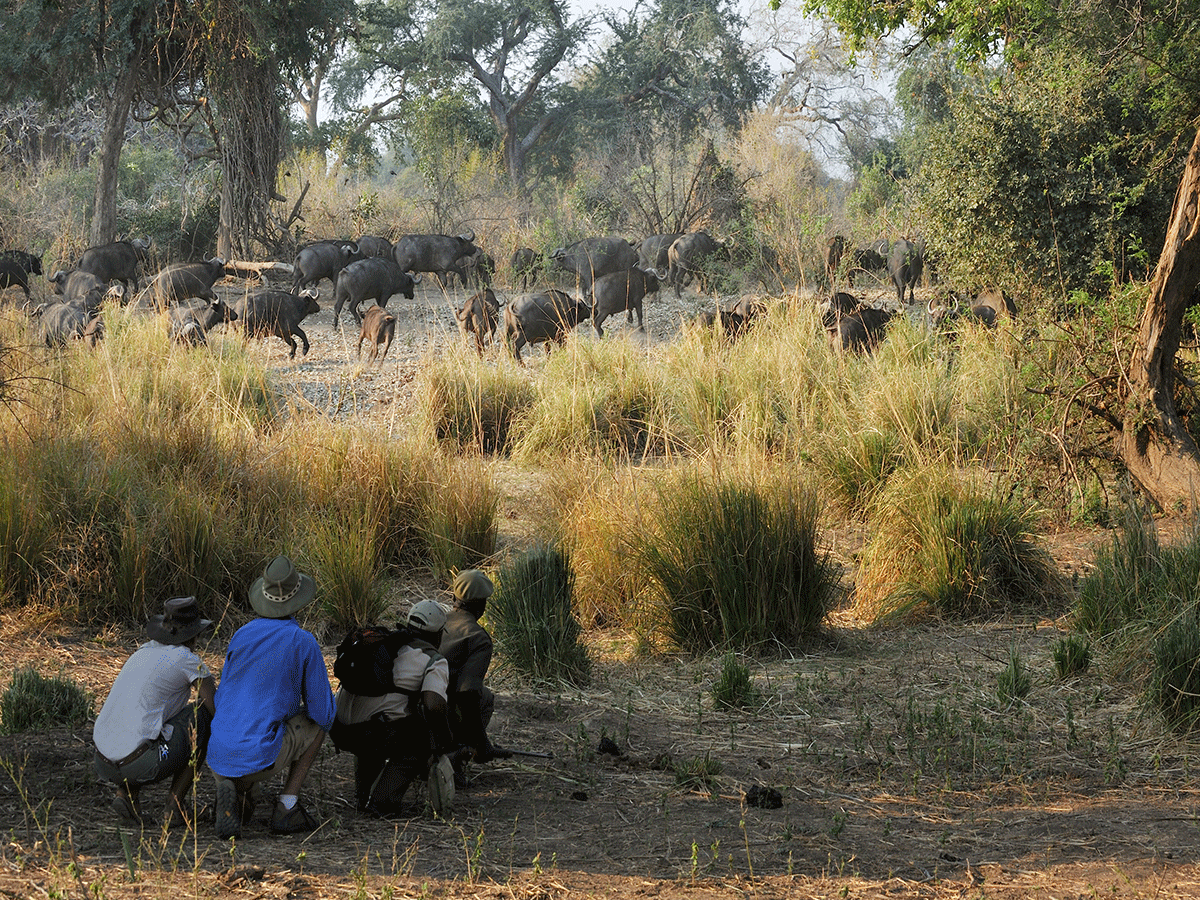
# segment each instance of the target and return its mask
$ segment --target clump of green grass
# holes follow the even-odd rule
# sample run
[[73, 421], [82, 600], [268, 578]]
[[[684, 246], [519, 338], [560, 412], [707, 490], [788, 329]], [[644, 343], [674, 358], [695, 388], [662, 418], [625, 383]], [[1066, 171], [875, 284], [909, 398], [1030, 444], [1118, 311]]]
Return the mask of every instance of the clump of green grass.
[[1153, 665], [1149, 688], [1150, 698], [1172, 728], [1185, 732], [1193, 730], [1200, 719], [1200, 605], [1193, 605], [1169, 623], [1153, 645]]
[[714, 704], [717, 708], [736, 710], [754, 709], [761, 705], [762, 695], [751, 678], [748, 666], [739, 660], [735, 652], [729, 651], [722, 656], [720, 674], [713, 686], [712, 693]]
[[1028, 696], [1032, 686], [1032, 678], [1019, 651], [1015, 646], [1010, 648], [1009, 660], [1006, 666], [999, 674], [997, 678], [997, 696], [1002, 704], [1009, 705]]
[[827, 555], [817, 549], [819, 506], [815, 491], [788, 475], [709, 473], [690, 470], [657, 484], [655, 502], [644, 505], [645, 520], [629, 540], [628, 554], [647, 572], [670, 639], [681, 648], [698, 654], [714, 647], [747, 648], [776, 643], [793, 645], [813, 636], [838, 588], [838, 577]]
[[1148, 635], [1156, 633], [1173, 619], [1179, 609], [1188, 608], [1200, 601], [1200, 585], [1194, 575], [1200, 568], [1200, 532], [1195, 531], [1177, 546], [1163, 547], [1152, 522], [1136, 505], [1129, 505], [1120, 514], [1120, 527], [1114, 532], [1111, 543], [1096, 552], [1094, 569], [1080, 582], [1075, 617], [1077, 627], [1090, 635], [1119, 643], [1144, 646]]
[[1091, 659], [1091, 642], [1082, 634], [1071, 634], [1055, 642], [1052, 651], [1056, 671], [1058, 678], [1065, 679], [1086, 673], [1090, 667]]
[[867, 512], [893, 472], [899, 468], [905, 458], [898, 439], [893, 432], [869, 429], [850, 433], [825, 432], [826, 438], [817, 454], [817, 466], [826, 474], [828, 488], [850, 512], [860, 514]]
[[984, 493], [951, 470], [931, 468], [894, 476], [875, 503], [870, 521], [874, 536], [865, 554], [857, 585], [859, 607], [882, 617], [962, 619], [1015, 611], [1053, 609], [1065, 600], [1065, 589], [1049, 554], [1034, 541], [1035, 510], [990, 492]]
[[488, 605], [488, 619], [499, 650], [508, 666], [534, 679], [564, 682], [577, 685], [588, 684], [591, 676], [591, 660], [586, 647], [581, 641], [581, 629], [572, 609], [574, 579], [568, 557], [556, 547], [542, 546], [526, 552], [499, 571], [497, 589]]
[[498, 454], [510, 453], [513, 443], [513, 427], [522, 414], [534, 404], [535, 392], [530, 376], [510, 366], [498, 366], [492, 361], [482, 361], [473, 353], [442, 354], [426, 360], [422, 370], [419, 413], [422, 431], [436, 442], [455, 449]]
[[0, 697], [0, 729], [9, 734], [42, 730], [59, 724], [80, 725], [87, 721], [93, 714], [93, 702], [85, 689], [69, 678], [58, 676], [46, 677], [31, 666], [16, 670], [9, 685]]
[[701, 790], [712, 791], [716, 785], [716, 780], [723, 770], [722, 764], [707, 753], [702, 757], [695, 757], [674, 763], [673, 767], [676, 785], [683, 790]]

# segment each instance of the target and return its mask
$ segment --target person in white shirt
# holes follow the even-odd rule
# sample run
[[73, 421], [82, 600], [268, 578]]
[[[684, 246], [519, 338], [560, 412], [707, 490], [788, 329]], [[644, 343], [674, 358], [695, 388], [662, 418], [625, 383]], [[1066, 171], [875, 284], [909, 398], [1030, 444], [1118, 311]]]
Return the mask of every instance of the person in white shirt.
[[[194, 596], [167, 600], [163, 614], [153, 616], [146, 625], [147, 640], [124, 664], [96, 720], [93, 731], [95, 769], [99, 778], [116, 786], [112, 808], [121, 820], [130, 824], [142, 824], [139, 788], [170, 778], [171, 782], [167, 810], [167, 824], [171, 827], [190, 823], [186, 801], [198, 767], [204, 763], [214, 708], [215, 681], [210, 669], [193, 650], [198, 637], [213, 625], [201, 615]], [[191, 702], [193, 684], [197, 689], [198, 701]]]

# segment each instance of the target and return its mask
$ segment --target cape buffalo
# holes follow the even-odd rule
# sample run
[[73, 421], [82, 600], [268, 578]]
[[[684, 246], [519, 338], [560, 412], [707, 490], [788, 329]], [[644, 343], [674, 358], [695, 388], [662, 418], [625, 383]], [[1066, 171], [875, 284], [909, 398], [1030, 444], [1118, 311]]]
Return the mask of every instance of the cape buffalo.
[[924, 241], [914, 243], [905, 239], [895, 241], [888, 262], [888, 272], [897, 292], [897, 302], [904, 305], [907, 290], [908, 303], [913, 303], [915, 284], [920, 280], [923, 268]]
[[23, 251], [11, 250], [0, 253], [0, 288], [19, 287], [23, 290], [28, 301], [30, 297], [29, 279], [30, 275], [43, 275], [41, 258]]
[[488, 338], [493, 339], [499, 318], [499, 305], [494, 291], [489, 288], [472, 295], [464, 302], [460, 310], [454, 312], [460, 331], [465, 339], [468, 334], [474, 334], [477, 353], [482, 356], [486, 334]]
[[585, 294], [589, 292], [593, 282], [604, 275], [628, 270], [637, 264], [637, 254], [630, 242], [619, 236], [586, 238], [551, 252], [550, 259], [559, 267], [575, 276], [577, 286]]
[[358, 309], [365, 301], [374, 300], [385, 308], [391, 296], [401, 292], [408, 300], [414, 297], [414, 287], [421, 275], [411, 276], [391, 259], [372, 257], [351, 263], [341, 272], [336, 286], [333, 322], [336, 328], [343, 305], [348, 302], [350, 311], [356, 322], [361, 325], [362, 317]]
[[316, 300], [317, 292], [311, 288], [298, 294], [280, 290], [260, 289], [239, 300], [235, 309], [242, 328], [247, 337], [279, 336], [290, 348], [290, 358], [294, 359], [297, 347], [293, 336], [299, 337], [303, 345], [303, 355], [307, 354], [310, 346], [307, 336], [299, 324], [306, 316], [318, 313], [321, 309]]
[[542, 268], [542, 261], [541, 254], [531, 248], [521, 247], [514, 250], [510, 259], [510, 282], [515, 285], [517, 278], [521, 278], [521, 287], [523, 291], [536, 282], [538, 276]]
[[137, 299], [138, 305], [148, 305], [159, 310], [191, 298], [199, 298], [214, 301], [218, 298], [211, 288], [225, 275], [225, 261], [218, 256], [201, 263], [173, 263], [157, 273]]
[[636, 311], [639, 330], [643, 330], [643, 299], [648, 294], [657, 292], [659, 288], [658, 272], [652, 270], [648, 271], [635, 267], [625, 271], [610, 274], [597, 279], [592, 286], [592, 313], [593, 325], [598, 337], [603, 337], [602, 323], [610, 315], [624, 311], [628, 323], [632, 325], [632, 314]]
[[139, 266], [148, 259], [151, 243], [148, 236], [130, 241], [121, 241], [86, 249], [75, 269], [93, 274], [102, 282], [119, 281], [123, 284], [126, 296], [130, 296], [141, 287], [138, 272]]
[[394, 260], [404, 272], [456, 273], [465, 285], [467, 280], [466, 269], [471, 264], [467, 258], [475, 258], [483, 252], [475, 245], [473, 231], [457, 236], [438, 234], [410, 234], [401, 236], [395, 243], [393, 254]]
[[362, 259], [363, 255], [359, 250], [357, 243], [350, 241], [331, 240], [312, 243], [302, 248], [298, 251], [294, 261], [294, 279], [292, 293], [297, 294], [305, 287], [317, 285], [321, 279], [329, 279], [336, 290], [339, 274], [343, 268], [355, 261]]
[[590, 314], [590, 306], [582, 300], [574, 298], [562, 291], [552, 289], [542, 293], [525, 294], [513, 300], [505, 309], [505, 341], [515, 359], [523, 365], [520, 349], [527, 344], [545, 343], [549, 353], [549, 342], [553, 341], [561, 345], [570, 331]]
[[682, 235], [672, 243], [668, 252], [669, 266], [668, 277], [674, 289], [677, 298], [681, 297], [681, 288], [695, 277], [701, 286], [701, 290], [707, 290], [708, 260], [722, 254], [728, 254], [728, 246], [724, 242], [718, 241], [706, 232], [696, 232]]
[[[359, 339], [357, 347], [357, 356], [361, 358], [362, 345], [365, 340], [370, 343], [368, 362], [373, 363], [379, 358], [384, 358], [394, 338], [395, 322], [395, 316], [389, 313], [382, 306], [372, 306], [363, 315]], [[381, 354], [379, 347], [383, 348]]]

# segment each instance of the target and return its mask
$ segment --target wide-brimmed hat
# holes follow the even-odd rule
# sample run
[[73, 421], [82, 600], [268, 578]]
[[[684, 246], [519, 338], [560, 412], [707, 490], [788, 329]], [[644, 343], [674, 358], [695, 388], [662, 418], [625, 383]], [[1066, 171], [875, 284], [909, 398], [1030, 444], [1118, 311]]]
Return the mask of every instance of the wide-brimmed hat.
[[475, 600], [485, 600], [492, 595], [494, 588], [493, 583], [483, 571], [478, 569], [468, 569], [458, 573], [453, 584], [453, 592], [456, 599], [459, 603]]
[[212, 626], [212, 621], [202, 618], [194, 596], [168, 599], [164, 605], [164, 613], [150, 617], [146, 627], [146, 632], [149, 638], [163, 644], [182, 645]]
[[261, 616], [269, 618], [284, 618], [290, 616], [313, 600], [315, 596], [315, 583], [310, 577], [297, 571], [289, 558], [278, 555], [266, 568], [263, 575], [252, 584], [249, 590], [249, 601], [253, 609]]

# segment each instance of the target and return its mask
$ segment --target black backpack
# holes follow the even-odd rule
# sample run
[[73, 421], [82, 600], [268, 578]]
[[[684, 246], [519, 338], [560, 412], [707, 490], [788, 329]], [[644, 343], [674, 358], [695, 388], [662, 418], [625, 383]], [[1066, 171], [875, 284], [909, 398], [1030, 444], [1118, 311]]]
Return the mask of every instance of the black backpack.
[[400, 692], [393, 682], [392, 673], [395, 656], [401, 648], [415, 641], [416, 637], [409, 629], [391, 630], [375, 624], [353, 628], [338, 645], [333, 670], [342, 687], [351, 693], [362, 696], [381, 696], [388, 693]]

